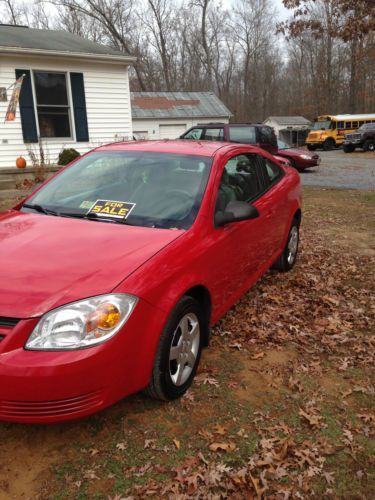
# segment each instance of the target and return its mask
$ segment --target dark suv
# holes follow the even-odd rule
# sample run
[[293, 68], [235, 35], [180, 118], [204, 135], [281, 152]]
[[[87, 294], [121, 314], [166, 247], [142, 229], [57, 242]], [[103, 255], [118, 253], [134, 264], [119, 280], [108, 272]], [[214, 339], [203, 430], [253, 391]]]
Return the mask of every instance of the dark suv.
[[345, 139], [343, 147], [345, 153], [350, 153], [354, 151], [357, 147], [361, 148], [365, 151], [375, 151], [375, 122], [373, 123], [368, 123], [361, 126], [355, 133], [351, 133], [345, 134]]
[[277, 140], [273, 128], [260, 124], [235, 124], [212, 123], [194, 126], [184, 133], [180, 138], [184, 139], [222, 141], [249, 144], [257, 146], [273, 154], [277, 154], [278, 149]]

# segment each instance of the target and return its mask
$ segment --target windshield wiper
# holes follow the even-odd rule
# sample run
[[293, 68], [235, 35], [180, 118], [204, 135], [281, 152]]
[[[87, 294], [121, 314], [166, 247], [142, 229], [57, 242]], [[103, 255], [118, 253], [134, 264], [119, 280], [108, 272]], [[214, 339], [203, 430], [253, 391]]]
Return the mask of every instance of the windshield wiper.
[[26, 203], [21, 206], [27, 208], [32, 209], [40, 213], [42, 213], [48, 215], [52, 215], [56, 216], [60, 215], [59, 213], [50, 209], [48, 209], [38, 204], [26, 204]]
[[89, 214], [84, 214], [83, 213], [82, 218], [90, 220], [99, 220], [108, 222], [113, 223], [118, 223], [128, 225], [132, 225], [127, 220], [123, 219], [107, 217], [104, 217], [95, 213], [87, 213]]

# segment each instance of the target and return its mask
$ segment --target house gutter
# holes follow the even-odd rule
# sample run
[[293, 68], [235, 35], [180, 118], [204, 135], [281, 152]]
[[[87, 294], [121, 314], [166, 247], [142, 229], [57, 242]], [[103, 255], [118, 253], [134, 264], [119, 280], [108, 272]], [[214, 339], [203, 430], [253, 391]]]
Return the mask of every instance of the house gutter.
[[76, 52], [66, 52], [50, 50], [29, 48], [9, 47], [0, 46], [0, 54], [8, 55], [12, 55], [52, 57], [64, 59], [90, 60], [94, 62], [102, 62], [116, 64], [126, 64], [128, 65], [134, 63], [137, 59], [136, 57], [125, 55], [99, 54]]

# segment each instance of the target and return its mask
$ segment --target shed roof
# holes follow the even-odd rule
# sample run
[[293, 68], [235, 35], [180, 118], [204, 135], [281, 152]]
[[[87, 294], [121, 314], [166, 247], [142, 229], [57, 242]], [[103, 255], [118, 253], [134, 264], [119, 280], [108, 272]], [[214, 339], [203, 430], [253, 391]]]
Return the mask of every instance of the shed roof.
[[281, 125], [308, 125], [312, 123], [307, 119], [302, 116], [271, 116], [266, 119], [264, 123], [271, 120]]
[[229, 118], [232, 114], [229, 110], [214, 93], [210, 92], [131, 92], [132, 118], [135, 119], [168, 118], [188, 118], [203, 117], [212, 118], [225, 117]]
[[46, 55], [59, 53], [61, 55], [75, 55], [79, 54], [82, 56], [106, 56], [133, 60], [130, 56], [120, 51], [98, 43], [96, 43], [66, 31], [60, 30], [34, 29], [20, 26], [0, 25], [0, 51], [5, 52], [14, 52], [20, 49], [24, 52], [33, 52], [42, 53]]

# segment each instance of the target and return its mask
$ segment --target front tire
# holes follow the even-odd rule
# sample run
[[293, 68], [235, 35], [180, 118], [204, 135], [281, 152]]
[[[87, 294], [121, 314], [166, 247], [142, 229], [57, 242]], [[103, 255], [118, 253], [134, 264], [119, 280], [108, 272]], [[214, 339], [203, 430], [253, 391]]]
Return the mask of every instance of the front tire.
[[272, 267], [277, 270], [281, 272], [288, 272], [294, 267], [297, 257], [299, 245], [299, 228], [300, 224], [296, 217], [294, 218], [289, 232], [287, 242], [281, 255]]
[[366, 152], [370, 151], [373, 152], [375, 151], [375, 140], [373, 139], [369, 139], [365, 141], [363, 146], [363, 150]]
[[336, 146], [334, 139], [330, 138], [329, 138], [325, 140], [323, 144], [323, 150], [325, 151], [329, 151], [333, 150]]
[[350, 153], [354, 152], [355, 148], [356, 147], [351, 144], [344, 144], [343, 149], [345, 153]]
[[201, 355], [202, 343], [202, 337], [205, 325], [201, 308], [198, 302], [190, 296], [184, 296], [176, 305], [165, 326], [161, 335], [155, 359], [150, 382], [145, 391], [147, 395], [155, 399], [167, 401], [179, 398], [186, 392], [191, 385], [196, 373]]

